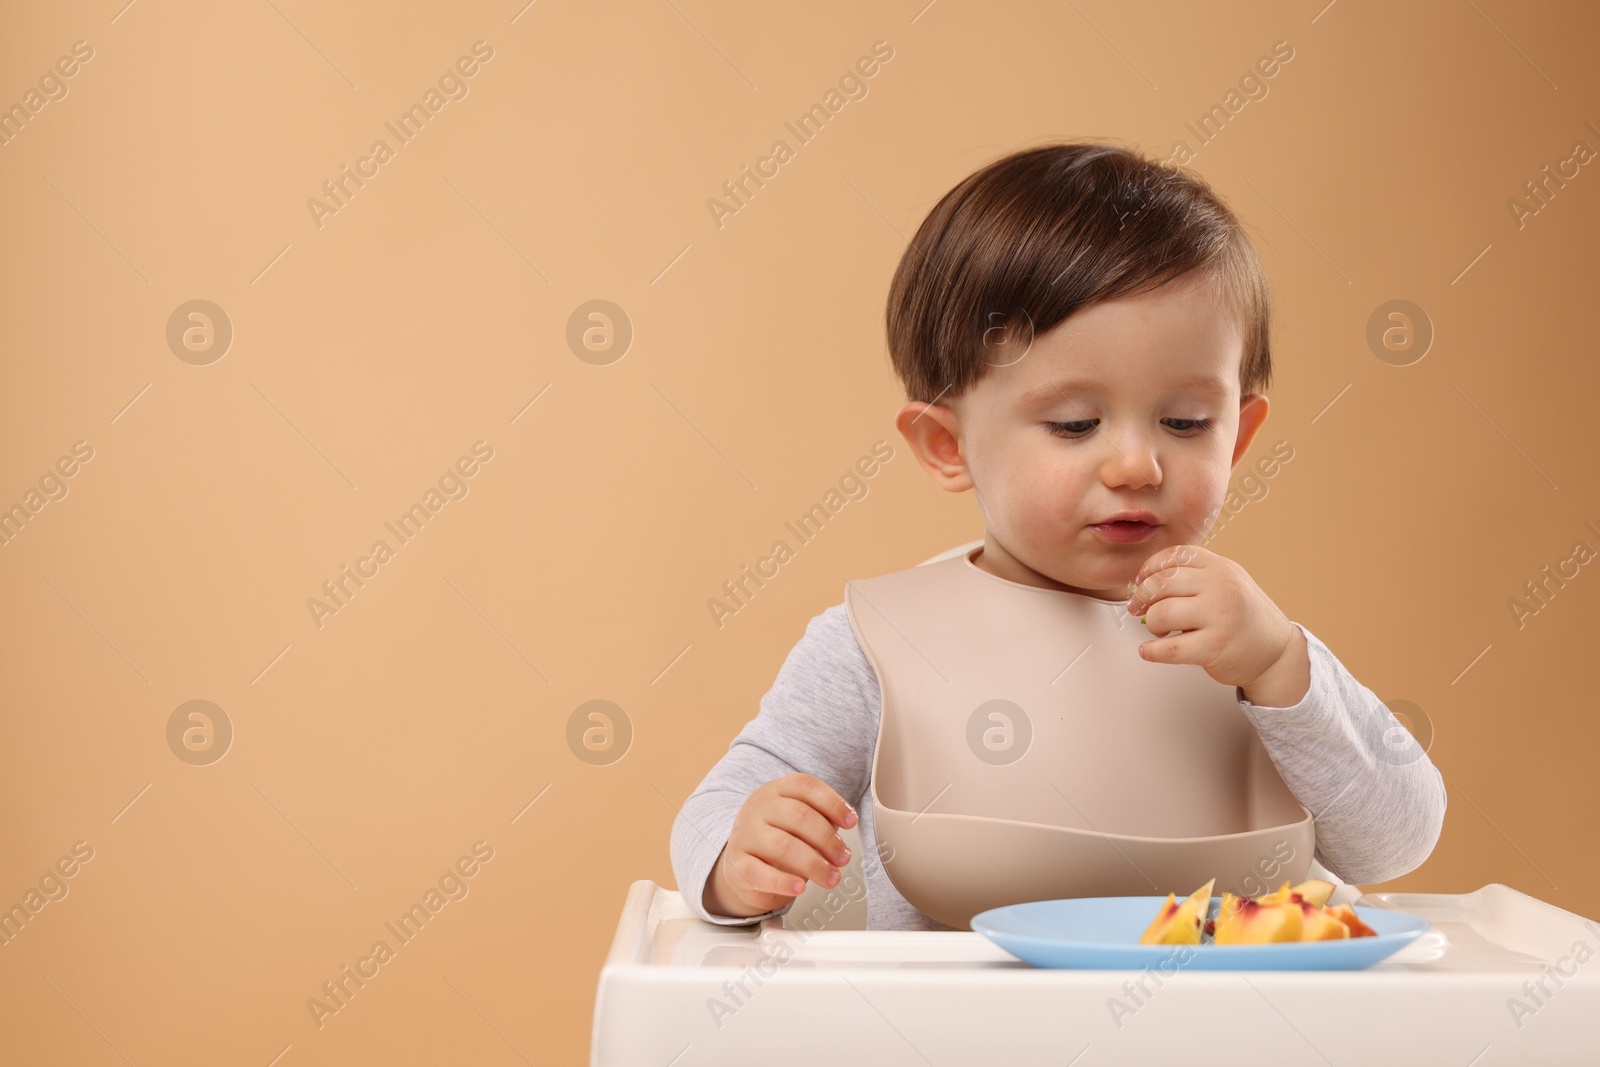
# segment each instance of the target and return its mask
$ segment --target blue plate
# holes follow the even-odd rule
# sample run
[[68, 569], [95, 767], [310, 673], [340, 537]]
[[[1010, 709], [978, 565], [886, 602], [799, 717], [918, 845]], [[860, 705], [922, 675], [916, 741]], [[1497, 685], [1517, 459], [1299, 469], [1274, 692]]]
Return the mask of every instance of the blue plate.
[[1365, 968], [1391, 955], [1430, 928], [1430, 922], [1408, 913], [1355, 905], [1356, 915], [1378, 935], [1316, 942], [1289, 942], [1247, 945], [1140, 945], [1139, 939], [1166, 901], [1166, 896], [1123, 896], [1049, 900], [1016, 904], [982, 911], [971, 919], [971, 927], [1023, 961], [1040, 968], [1135, 969], [1155, 967], [1170, 973], [1178, 969], [1213, 970], [1353, 970]]

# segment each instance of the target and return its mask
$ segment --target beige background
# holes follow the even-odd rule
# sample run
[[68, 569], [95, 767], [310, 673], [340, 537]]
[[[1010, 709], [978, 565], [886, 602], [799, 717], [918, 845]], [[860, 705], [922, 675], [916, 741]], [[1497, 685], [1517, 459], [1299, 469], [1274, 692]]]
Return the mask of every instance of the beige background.
[[[773, 10], [734, 3], [355, 5], [111, 2], [9, 6], [0, 17], [0, 103], [19, 102], [80, 39], [94, 55], [0, 152], [6, 219], [0, 391], [0, 507], [17, 505], [79, 440], [94, 454], [0, 551], [4, 662], [0, 904], [18, 903], [79, 840], [94, 853], [0, 953], [0, 1060], [68, 1064], [583, 1063], [599, 966], [630, 881], [673, 883], [666, 842], [676, 807], [725, 750], [812, 616], [842, 599], [844, 579], [901, 568], [982, 533], [972, 501], [937, 492], [891, 427], [901, 395], [883, 347], [883, 296], [906, 239], [949, 186], [1003, 152], [1056, 139], [1105, 136], [1162, 156], [1281, 39], [1295, 55], [1193, 160], [1254, 234], [1277, 288], [1277, 386], [1256, 454], [1288, 440], [1296, 455], [1215, 541], [1382, 697], [1423, 708], [1451, 800], [1442, 840], [1427, 865], [1386, 888], [1456, 892], [1499, 881], [1586, 915], [1600, 915], [1594, 678], [1600, 568], [1588, 564], [1520, 629], [1507, 603], [1582, 541], [1599, 550], [1592, 326], [1600, 175], [1587, 165], [1520, 227], [1507, 202], [1582, 142], [1600, 149], [1596, 12], [1572, 4], [1235, 4], [1202, 13], [1187, 5], [831, 3]], [[705, 605], [881, 438], [896, 454], [827, 528], [719, 630]], [[320, 1030], [306, 1005], [479, 840], [494, 858]], [[320, 229], [306, 206], [480, 39], [494, 57]], [[894, 57], [719, 230], [706, 202], [753, 164], [880, 39]], [[1367, 346], [1368, 319], [1397, 298], [1420, 305], [1437, 334], [1421, 362], [1391, 366]], [[235, 733], [221, 761], [193, 766], [168, 747], [167, 720], [191, 699], [219, 705]], [[235, 332], [222, 359], [194, 366], [168, 348], [168, 318], [195, 298], [218, 304]], [[634, 733], [620, 762], [584, 763], [566, 740], [574, 709], [595, 698], [616, 702]], [[621, 360], [594, 366], [568, 347], [568, 318], [595, 298], [620, 306], [634, 333]], [[384, 530], [480, 440], [494, 453], [408, 545]], [[383, 537], [396, 554], [320, 629], [306, 602]]]

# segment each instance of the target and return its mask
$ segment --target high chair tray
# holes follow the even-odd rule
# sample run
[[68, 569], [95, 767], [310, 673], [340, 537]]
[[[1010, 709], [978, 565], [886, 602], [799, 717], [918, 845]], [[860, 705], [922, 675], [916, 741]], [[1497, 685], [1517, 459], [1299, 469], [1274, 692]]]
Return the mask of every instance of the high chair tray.
[[871, 1066], [985, 1064], [1100, 1067], [1111, 1064], [1238, 1064], [1486, 1067], [1600, 1064], [1600, 924], [1495, 882], [1466, 894], [1377, 893], [1359, 896], [1358, 905], [1405, 911], [1428, 920], [1433, 927], [1399, 952], [1360, 971], [1055, 970], [1032, 968], [976, 932], [827, 930], [824, 910], [740, 927], [713, 925], [694, 916], [677, 893], [644, 879], [632, 883], [597, 988], [590, 1062], [597, 1067], [684, 1067], [806, 1064], [843, 1061]]

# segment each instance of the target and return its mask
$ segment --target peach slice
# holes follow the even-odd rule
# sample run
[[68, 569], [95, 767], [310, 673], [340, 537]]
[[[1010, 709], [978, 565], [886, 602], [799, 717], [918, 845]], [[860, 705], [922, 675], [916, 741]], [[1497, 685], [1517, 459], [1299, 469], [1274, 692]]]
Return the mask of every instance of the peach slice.
[[1141, 935], [1139, 944], [1156, 944], [1163, 943], [1163, 938], [1170, 927], [1178, 909], [1174, 892], [1169, 892], [1167, 899], [1160, 908], [1156, 917]]
[[1157, 916], [1141, 936], [1139, 944], [1199, 944], [1202, 921], [1210, 903], [1214, 877], [1181, 903], [1176, 903], [1175, 893], [1169, 893]]
[[1329, 898], [1336, 888], [1334, 884], [1325, 880], [1312, 878], [1298, 884], [1290, 888], [1290, 900], [1297, 894], [1306, 902], [1319, 907], [1326, 906]]
[[1258, 903], [1267, 904], [1286, 903], [1300, 901], [1318, 906], [1325, 906], [1335, 888], [1335, 884], [1319, 879], [1309, 879], [1293, 886], [1286, 881], [1275, 891], [1258, 899]]
[[1242, 900], [1247, 899], [1225, 891], [1222, 895], [1217, 914], [1213, 922], [1212, 934], [1214, 939], [1215, 932], [1222, 929], [1228, 921], [1237, 911]]
[[1348, 927], [1350, 937], [1377, 936], [1376, 931], [1360, 919], [1352, 907], [1348, 904], [1339, 904], [1327, 909], [1330, 913]]
[[1337, 940], [1350, 938], [1352, 931], [1339, 917], [1323, 906], [1302, 901], [1299, 906], [1302, 912], [1302, 927], [1299, 940], [1304, 941]]
[[1241, 900], [1236, 911], [1228, 921], [1217, 929], [1214, 940], [1216, 944], [1249, 944], [1294, 941], [1299, 941], [1303, 923], [1302, 906], [1295, 902], [1264, 903], [1246, 898]]
[[1285, 904], [1291, 901], [1294, 890], [1290, 888], [1290, 883], [1286, 880], [1276, 891], [1261, 897], [1255, 898], [1257, 903], [1264, 905]]
[[1293, 886], [1287, 880], [1276, 890], [1257, 899], [1223, 891], [1215, 917], [1207, 919], [1215, 879], [1210, 880], [1180, 903], [1172, 892], [1141, 937], [1139, 944], [1198, 944], [1207, 939], [1218, 945], [1333, 940], [1376, 935], [1376, 931], [1361, 920], [1349, 904], [1328, 907], [1326, 903], [1337, 885], [1321, 879], [1309, 879]]

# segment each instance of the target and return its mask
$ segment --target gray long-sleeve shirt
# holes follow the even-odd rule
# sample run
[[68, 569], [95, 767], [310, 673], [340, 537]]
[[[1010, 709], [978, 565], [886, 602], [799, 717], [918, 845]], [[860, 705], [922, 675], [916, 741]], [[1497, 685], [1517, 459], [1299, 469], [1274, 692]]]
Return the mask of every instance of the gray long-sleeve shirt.
[[[745, 800], [761, 784], [800, 771], [822, 779], [858, 811], [869, 929], [951, 930], [918, 910], [898, 892], [879, 861], [868, 788], [882, 702], [875, 673], [857, 641], [843, 602], [816, 615], [787, 657], [760, 708], [682, 806], [671, 830], [670, 859], [685, 904], [702, 919], [722, 925], [747, 925], [787, 913], [794, 902], [760, 915], [740, 918], [707, 913], [702, 903], [705, 884]], [[1295, 623], [1305, 635], [1310, 659], [1310, 688], [1302, 701], [1289, 708], [1265, 708], [1239, 698], [1241, 710], [1257, 728], [1266, 749], [1292, 793], [1313, 813], [1317, 843], [1314, 859], [1348, 883], [1384, 882], [1415, 869], [1428, 858], [1441, 832], [1448, 797], [1441, 775], [1417, 743], [1410, 739], [1389, 710], [1303, 625]]]

